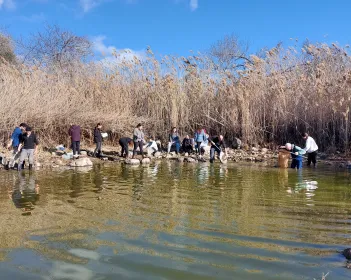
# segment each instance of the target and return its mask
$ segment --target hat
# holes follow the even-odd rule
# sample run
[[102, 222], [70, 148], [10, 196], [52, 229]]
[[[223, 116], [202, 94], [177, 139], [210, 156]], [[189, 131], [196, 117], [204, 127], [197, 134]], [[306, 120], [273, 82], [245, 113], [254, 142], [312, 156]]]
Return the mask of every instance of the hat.
[[32, 128], [28, 126], [26, 128], [26, 132], [32, 131]]
[[292, 148], [292, 144], [291, 143], [287, 143], [286, 142], [285, 147], [287, 150], [291, 150]]

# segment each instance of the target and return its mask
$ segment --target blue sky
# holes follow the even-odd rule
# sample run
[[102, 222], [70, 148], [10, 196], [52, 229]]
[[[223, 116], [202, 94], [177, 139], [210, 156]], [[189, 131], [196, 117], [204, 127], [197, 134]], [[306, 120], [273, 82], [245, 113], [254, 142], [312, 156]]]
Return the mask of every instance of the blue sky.
[[198, 51], [205, 51], [210, 45], [228, 34], [234, 33], [242, 39], [250, 42], [251, 51], [255, 52], [264, 47], [272, 47], [281, 40], [286, 45], [295, 43], [288, 38], [299, 38], [301, 43], [306, 37], [313, 41], [338, 42], [342, 45], [350, 43], [351, 20], [349, 20], [349, 14], [351, 10], [351, 1], [347, 0], [219, 0], [0, 0], [0, 26], [6, 28], [8, 32], [17, 38], [21, 36], [25, 37], [41, 28], [44, 23], [57, 24], [78, 34], [87, 36], [95, 41], [95, 51], [111, 52], [112, 48], [123, 49], [127, 48], [137, 52], [143, 50], [149, 45], [157, 54], [169, 54], [188, 55], [190, 50]]

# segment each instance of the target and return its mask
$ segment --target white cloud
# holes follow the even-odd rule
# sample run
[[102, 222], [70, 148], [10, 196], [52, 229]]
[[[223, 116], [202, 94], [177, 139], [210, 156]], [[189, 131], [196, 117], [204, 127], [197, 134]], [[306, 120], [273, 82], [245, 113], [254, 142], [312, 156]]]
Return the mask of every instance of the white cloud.
[[105, 67], [112, 68], [116, 65], [125, 62], [134, 62], [143, 60], [145, 56], [145, 51], [135, 51], [127, 48], [125, 49], [118, 49], [115, 47], [106, 45], [104, 42], [106, 38], [105, 36], [98, 36], [93, 38], [92, 43], [93, 41], [93, 50], [95, 54], [98, 59]]
[[84, 13], [87, 13], [88, 12], [102, 3], [102, 0], [80, 0], [80, 4], [82, 8]]
[[15, 9], [16, 7], [15, 1], [13, 0], [0, 0], [0, 9], [4, 8], [7, 9]]
[[198, 7], [198, 0], [190, 0], [190, 7], [192, 11], [195, 11]]

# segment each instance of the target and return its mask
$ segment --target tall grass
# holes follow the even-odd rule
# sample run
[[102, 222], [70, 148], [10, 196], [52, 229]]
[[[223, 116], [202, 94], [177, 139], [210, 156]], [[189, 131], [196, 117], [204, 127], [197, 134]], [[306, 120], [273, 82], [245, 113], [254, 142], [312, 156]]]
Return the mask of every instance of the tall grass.
[[0, 63], [0, 91], [1, 95], [0, 122], [3, 137], [7, 137], [12, 128], [20, 122], [29, 122], [40, 134], [40, 138], [45, 145], [51, 145], [65, 141], [68, 128], [70, 123], [80, 124], [85, 130], [84, 136], [87, 140], [91, 139], [91, 129], [97, 122], [101, 122], [117, 136], [130, 134], [133, 126], [141, 121], [149, 134], [166, 138], [171, 126], [178, 126], [182, 134], [191, 133], [199, 126], [204, 126], [212, 133], [224, 133], [229, 141], [235, 137], [239, 137], [247, 144], [282, 143], [286, 141], [301, 143], [301, 132], [308, 131], [317, 141], [321, 149], [331, 151], [338, 149], [347, 150], [350, 137], [349, 111], [351, 102], [351, 61], [347, 49], [334, 45], [319, 44], [307, 45], [301, 49], [276, 47], [266, 52], [264, 56], [252, 56], [253, 64], [247, 66], [245, 70], [234, 72], [224, 71], [204, 55], [199, 54], [188, 57], [178, 57], [166, 56], [156, 59], [150, 49], [143, 58], [138, 57], [123, 59], [116, 57], [116, 62], [107, 66], [106, 63], [77, 64], [73, 69], [65, 70], [46, 68], [36, 68], [24, 65], [13, 66], [6, 62]]

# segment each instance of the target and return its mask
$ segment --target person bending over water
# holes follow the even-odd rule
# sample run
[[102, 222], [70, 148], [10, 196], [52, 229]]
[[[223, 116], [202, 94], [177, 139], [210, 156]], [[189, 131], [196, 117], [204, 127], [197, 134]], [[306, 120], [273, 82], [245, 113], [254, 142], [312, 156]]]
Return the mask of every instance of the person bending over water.
[[302, 159], [303, 161], [302, 155], [305, 154], [305, 150], [301, 148], [300, 147], [290, 143], [286, 143], [286, 145], [284, 146], [279, 147], [284, 149], [284, 148], [291, 153], [292, 160], [291, 167], [291, 168], [295, 169], [301, 169], [302, 167]]
[[130, 138], [128, 137], [124, 137], [119, 139], [119, 143], [121, 147], [121, 157], [123, 157], [128, 158], [129, 156], [129, 144], [130, 146], [133, 142], [134, 141]]

